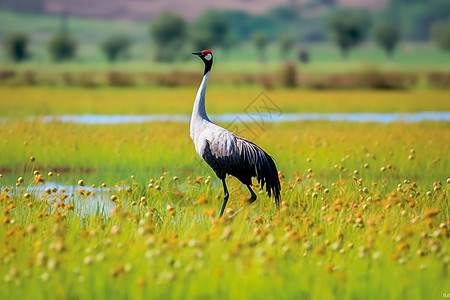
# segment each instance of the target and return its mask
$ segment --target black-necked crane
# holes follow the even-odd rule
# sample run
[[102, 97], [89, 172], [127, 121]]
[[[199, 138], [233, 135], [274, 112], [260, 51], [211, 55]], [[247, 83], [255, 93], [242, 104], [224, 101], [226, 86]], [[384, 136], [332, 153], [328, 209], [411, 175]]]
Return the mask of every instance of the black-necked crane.
[[264, 186], [269, 197], [274, 196], [278, 208], [280, 201], [280, 182], [278, 176], [278, 172], [273, 158], [258, 146], [250, 141], [240, 137], [229, 131], [211, 122], [206, 113], [205, 104], [205, 93], [209, 76], [213, 62], [213, 56], [211, 50], [202, 50], [204, 51], [192, 53], [200, 57], [205, 64], [204, 75], [195, 99], [190, 125], [190, 136], [194, 143], [197, 154], [211, 167], [222, 182], [224, 191], [224, 198], [219, 217], [223, 215], [229, 196], [225, 179], [227, 174], [234, 176], [247, 186], [251, 195], [249, 202], [253, 203], [257, 197], [251, 187], [252, 183], [252, 177], [256, 177], [262, 189]]

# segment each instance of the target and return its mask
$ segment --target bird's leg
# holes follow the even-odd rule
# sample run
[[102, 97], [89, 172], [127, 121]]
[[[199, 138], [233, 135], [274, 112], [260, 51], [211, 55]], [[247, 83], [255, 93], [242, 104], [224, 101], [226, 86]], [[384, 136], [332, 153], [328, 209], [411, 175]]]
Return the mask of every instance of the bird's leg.
[[249, 204], [252, 204], [257, 198], [256, 194], [255, 194], [250, 185], [247, 185], [247, 187], [249, 190], [251, 194], [251, 198], [249, 200]]
[[[251, 194], [251, 196], [249, 200], [248, 199], [249, 204], [248, 202], [249, 205], [253, 203], [257, 198], [256, 194], [255, 194], [250, 185], [246, 185], [249, 190]], [[244, 209], [245, 205], [243, 206], [239, 209], [232, 215], [229, 217], [232, 218], [242, 211]]]
[[229, 197], [229, 195], [226, 184], [225, 179], [224, 177], [222, 180], [224, 191], [224, 199], [222, 207], [219, 214], [219, 217], [222, 217], [223, 214]]

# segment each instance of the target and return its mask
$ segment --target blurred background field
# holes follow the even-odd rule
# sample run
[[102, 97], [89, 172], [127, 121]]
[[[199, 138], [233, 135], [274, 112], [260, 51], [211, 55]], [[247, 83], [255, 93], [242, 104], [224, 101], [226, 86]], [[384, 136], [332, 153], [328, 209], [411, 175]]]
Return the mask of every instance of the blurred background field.
[[[389, 1], [361, 2], [355, 5], [347, 1], [288, 1], [284, 3], [266, 2], [263, 11], [243, 2], [235, 1], [225, 9], [219, 4], [197, 5], [198, 10], [179, 10], [179, 4], [168, 2], [141, 3], [141, 12], [135, 10], [136, 3], [125, 4], [115, 1], [108, 10], [103, 1], [95, 1], [91, 11], [69, 2], [39, 1], [32, 5], [25, 0], [20, 1], [4, 1], [0, 13], [0, 39], [4, 40], [0, 55], [2, 83], [21, 81], [17, 73], [27, 73], [28, 80], [36, 83], [56, 84], [56, 79], [39, 80], [43, 74], [55, 74], [59, 78], [81, 73], [81, 77], [93, 77], [99, 73], [114, 71], [125, 72], [131, 78], [143, 73], [154, 75], [174, 71], [182, 73], [197, 71], [199, 63], [191, 58], [190, 53], [195, 50], [209, 48], [215, 52], [215, 73], [234, 77], [233, 82], [245, 82], [238, 74], [270, 74], [278, 78], [283, 71], [288, 76], [293, 76], [300, 86], [310, 87], [309, 81], [301, 76], [315, 75], [359, 73], [381, 73], [388, 77], [387, 81], [397, 81], [389, 77], [389, 73], [398, 73], [427, 78], [429, 85], [438, 80], [437, 87], [448, 86], [449, 79], [448, 2], [440, 0], [430, 2], [393, 0]], [[14, 51], [24, 52], [15, 57], [12, 53], [14, 37], [21, 46]], [[291, 75], [286, 68], [287, 63], [295, 65], [295, 72]], [[147, 80], [144, 84], [164, 84], [164, 78], [156, 82]], [[267, 81], [254, 79], [258, 83], [268, 85]], [[57, 51], [68, 52], [59, 57]], [[148, 11], [147, 18], [143, 18], [143, 11]], [[395, 89], [400, 85], [393, 83]]]
[[[191, 111], [193, 94], [192, 88], [184, 87], [172, 88], [168, 87], [118, 88], [105, 87], [96, 89], [85, 89], [77, 87], [67, 88], [35, 87], [21, 87], [20, 89], [10, 87], [1, 89], [2, 95], [10, 101], [0, 101], [0, 117], [18, 118], [38, 116], [92, 114], [119, 114], [129, 115], [152, 114], [174, 114], [189, 115]], [[266, 92], [270, 99], [280, 107], [283, 113], [348, 113], [377, 112], [386, 113], [395, 112], [402, 113], [428, 111], [445, 112], [450, 110], [450, 103], [447, 90], [398, 91], [342, 90], [313, 91], [307, 90], [277, 89]], [[207, 112], [211, 114], [218, 115], [225, 113], [241, 113], [257, 97], [261, 90], [258, 86], [228, 86], [212, 85], [208, 90], [208, 97], [215, 100], [208, 101]]]

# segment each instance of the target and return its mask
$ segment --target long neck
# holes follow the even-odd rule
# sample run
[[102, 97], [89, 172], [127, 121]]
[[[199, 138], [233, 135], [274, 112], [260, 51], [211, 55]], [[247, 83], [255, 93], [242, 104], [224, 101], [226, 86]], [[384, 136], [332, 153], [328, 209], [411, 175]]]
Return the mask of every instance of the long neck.
[[207, 84], [208, 79], [210, 72], [206, 72], [201, 83], [198, 91], [196, 96], [193, 108], [191, 120], [191, 125], [194, 121], [202, 119], [205, 120], [210, 121], [206, 113], [205, 104], [205, 95]]

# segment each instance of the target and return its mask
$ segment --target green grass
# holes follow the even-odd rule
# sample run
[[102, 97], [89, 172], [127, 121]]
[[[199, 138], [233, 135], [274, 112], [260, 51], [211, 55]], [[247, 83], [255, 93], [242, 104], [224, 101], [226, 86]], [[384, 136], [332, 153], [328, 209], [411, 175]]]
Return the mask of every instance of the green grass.
[[[283, 205], [278, 213], [272, 200], [255, 184], [258, 200], [232, 219], [229, 215], [244, 205], [249, 193], [234, 177], [227, 178], [230, 193], [229, 210], [223, 219], [216, 218], [223, 194], [220, 182], [196, 153], [189, 137], [189, 124], [176, 122], [114, 125], [90, 125], [29, 121], [25, 116], [70, 113], [189, 113], [194, 91], [186, 89], [93, 90], [32, 88], [14, 89], [1, 88], [1, 116], [20, 117], [0, 123], [0, 193], [1, 225], [0, 294], [6, 299], [242, 299], [269, 298], [292, 299], [408, 299], [441, 298], [448, 286], [450, 210], [449, 204], [450, 122], [394, 123], [390, 124], [331, 122], [296, 122], [266, 125], [262, 131], [256, 124], [250, 124], [257, 137], [243, 131], [242, 136], [251, 138], [275, 158], [280, 172]], [[312, 92], [278, 90], [268, 93], [284, 111], [397, 111], [448, 110], [445, 93], [436, 91], [392, 92]], [[255, 89], [229, 89], [216, 87], [208, 90], [208, 109], [209, 113], [240, 112], [259, 90]], [[90, 206], [100, 194], [107, 198], [116, 197], [112, 214], [83, 214], [83, 207]], [[81, 178], [86, 186], [95, 185], [94, 194], [83, 187], [61, 191], [61, 184], [75, 186]], [[41, 194], [34, 190], [40, 183], [38, 170], [47, 186], [56, 190]]]
[[[81, 125], [66, 123], [49, 123], [14, 121], [0, 124], [1, 140], [0, 151], [7, 154], [0, 157], [0, 167], [12, 169], [15, 176], [22, 176], [27, 157], [34, 156], [38, 158], [37, 163], [40, 169], [46, 172], [67, 167], [76, 170], [81, 168], [92, 169], [93, 173], [84, 175], [96, 179], [95, 184], [99, 184], [106, 179], [111, 184], [135, 174], [141, 182], [168, 170], [177, 175], [214, 175], [196, 156], [189, 134], [189, 125], [184, 123], [160, 123], [109, 125]], [[371, 163], [372, 169], [366, 173], [376, 181], [382, 180], [383, 175], [379, 170], [389, 164], [395, 166], [397, 170], [391, 172], [400, 179], [403, 173], [414, 176], [406, 178], [415, 180], [427, 178], [426, 173], [430, 172], [444, 181], [449, 166], [448, 155], [449, 123], [393, 124], [363, 124], [320, 122], [299, 122], [282, 124], [266, 124], [264, 131], [255, 124], [250, 124], [251, 130], [240, 134], [253, 139], [276, 158], [281, 170], [289, 174], [299, 171], [304, 172], [309, 168], [326, 175], [331, 172], [339, 176], [339, 171], [334, 167], [342, 165], [350, 172], [361, 169], [363, 163]], [[408, 160], [410, 149], [417, 149], [416, 160]], [[389, 187], [395, 187], [398, 181], [389, 182]], [[74, 174], [69, 179], [73, 182], [77, 179]], [[305, 162], [308, 157], [312, 159], [311, 163]], [[434, 164], [435, 159], [441, 160]]]
[[[4, 241], [3, 245], [0, 290], [5, 299], [31, 298], [38, 299], [80, 298], [87, 299], [210, 298], [219, 299], [290, 298], [324, 299], [422, 299], [431, 292], [439, 298], [448, 286], [448, 234], [450, 215], [448, 185], [450, 130], [448, 123], [390, 124], [360, 124], [307, 122], [272, 125], [255, 140], [276, 158], [279, 169], [283, 172], [282, 191], [283, 208], [277, 213], [272, 202], [262, 192], [257, 202], [232, 219], [213, 220], [220, 205], [222, 192], [219, 182], [196, 156], [186, 124], [156, 123], [137, 125], [94, 126], [21, 121], [0, 125], [1, 151], [0, 166], [21, 166], [14, 173], [3, 176], [1, 185], [14, 186], [3, 191], [0, 197], [0, 206], [3, 212], [0, 233]], [[97, 167], [96, 174], [62, 174], [58, 181], [76, 183], [80, 178], [88, 185], [106, 182], [110, 190], [106, 197], [117, 195], [116, 208], [110, 216], [80, 215], [81, 207], [94, 200], [92, 194], [65, 191], [40, 195], [25, 188], [35, 188], [33, 169], [39, 169], [50, 186], [57, 186], [55, 178], [46, 174], [60, 165]], [[235, 211], [243, 205], [248, 193], [235, 179], [228, 178], [231, 197], [228, 207]], [[15, 186], [18, 176], [25, 178], [21, 186]], [[64, 205], [59, 204], [58, 194], [69, 202]], [[34, 155], [37, 161], [25, 163], [29, 155]]]

